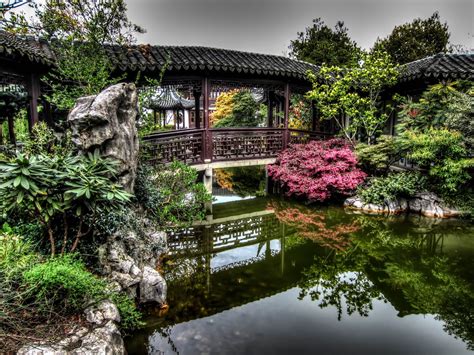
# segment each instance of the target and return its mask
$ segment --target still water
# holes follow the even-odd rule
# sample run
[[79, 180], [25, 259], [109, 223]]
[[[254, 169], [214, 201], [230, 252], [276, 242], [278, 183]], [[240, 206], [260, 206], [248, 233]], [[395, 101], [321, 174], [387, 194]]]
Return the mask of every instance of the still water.
[[[127, 350], [131, 354], [424, 354], [470, 354], [474, 348], [474, 225], [465, 221], [439, 220], [416, 217], [387, 217], [358, 215], [337, 207], [310, 207], [276, 198], [254, 197], [250, 191], [228, 191], [217, 185], [212, 218], [203, 225], [171, 232], [169, 243], [172, 258], [166, 269], [169, 310], [164, 316], [151, 311], [147, 318], [147, 326], [126, 339]], [[260, 184], [253, 195], [260, 195]]]

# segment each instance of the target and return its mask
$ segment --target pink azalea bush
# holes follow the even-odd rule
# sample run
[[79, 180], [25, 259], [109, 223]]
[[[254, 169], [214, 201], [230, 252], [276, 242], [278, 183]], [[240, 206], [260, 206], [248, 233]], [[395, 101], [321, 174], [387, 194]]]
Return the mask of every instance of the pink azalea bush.
[[279, 154], [276, 163], [268, 167], [269, 176], [283, 188], [288, 196], [306, 197], [309, 201], [324, 201], [328, 199], [334, 194], [349, 195], [365, 180], [366, 174], [356, 167], [357, 159], [347, 143], [342, 139], [331, 139], [326, 141], [315, 141], [305, 144], [295, 144]]

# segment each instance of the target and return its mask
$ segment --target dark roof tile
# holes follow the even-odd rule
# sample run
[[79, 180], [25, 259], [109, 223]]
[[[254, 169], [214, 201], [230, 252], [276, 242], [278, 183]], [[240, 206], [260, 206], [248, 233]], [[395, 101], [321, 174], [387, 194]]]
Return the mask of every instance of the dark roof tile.
[[412, 62], [406, 64], [401, 67], [402, 73], [399, 81], [408, 81], [416, 79], [433, 77], [437, 78], [452, 79], [463, 79], [474, 80], [474, 54], [439, 54], [428, 57]]

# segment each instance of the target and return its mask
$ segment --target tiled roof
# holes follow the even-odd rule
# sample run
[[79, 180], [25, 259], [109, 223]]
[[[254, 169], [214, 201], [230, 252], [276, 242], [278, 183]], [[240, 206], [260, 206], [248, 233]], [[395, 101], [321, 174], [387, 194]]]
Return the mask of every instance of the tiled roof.
[[107, 48], [110, 54], [112, 62], [123, 71], [130, 70], [134, 71], [139, 70], [160, 70], [167, 61], [167, 71], [174, 72], [199, 71], [226, 73], [261, 75], [276, 78], [291, 78], [306, 79], [307, 70], [317, 70], [317, 66], [281, 56], [261, 54], [231, 50], [203, 47], [135, 45], [125, 50], [119, 46], [111, 46]]
[[438, 54], [433, 56], [428, 57], [412, 62], [406, 64], [401, 67], [402, 71], [399, 81], [408, 81], [421, 78], [450, 79], [459, 79], [474, 80], [474, 54]]
[[0, 56], [15, 58], [23, 58], [34, 63], [49, 64], [53, 62], [54, 56], [47, 41], [38, 39], [32, 36], [18, 36], [4, 31], [0, 31]]

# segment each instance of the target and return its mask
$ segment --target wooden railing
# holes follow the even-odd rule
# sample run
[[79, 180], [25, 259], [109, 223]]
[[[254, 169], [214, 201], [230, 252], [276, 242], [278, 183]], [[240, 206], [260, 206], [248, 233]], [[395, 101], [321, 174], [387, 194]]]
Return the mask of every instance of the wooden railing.
[[272, 157], [277, 156], [284, 148], [284, 129], [272, 128], [223, 128], [219, 129], [211, 129], [212, 145], [212, 160], [215, 161], [245, 159], [250, 159]]
[[167, 163], [176, 160], [191, 164], [201, 163], [203, 160], [203, 146], [205, 130], [203, 129], [190, 129], [188, 130], [179, 130], [175, 131], [154, 133], [143, 137], [143, 143], [142, 148], [147, 160], [153, 164]]
[[192, 165], [202, 163], [206, 161], [223, 161], [253, 159], [275, 157], [290, 144], [306, 143], [312, 140], [318, 140], [328, 138], [330, 134], [319, 132], [313, 132], [301, 130], [277, 128], [258, 128], [229, 128], [191, 129], [154, 133], [144, 137], [142, 146], [143, 152], [149, 161], [154, 164], [167, 163], [176, 160]]

